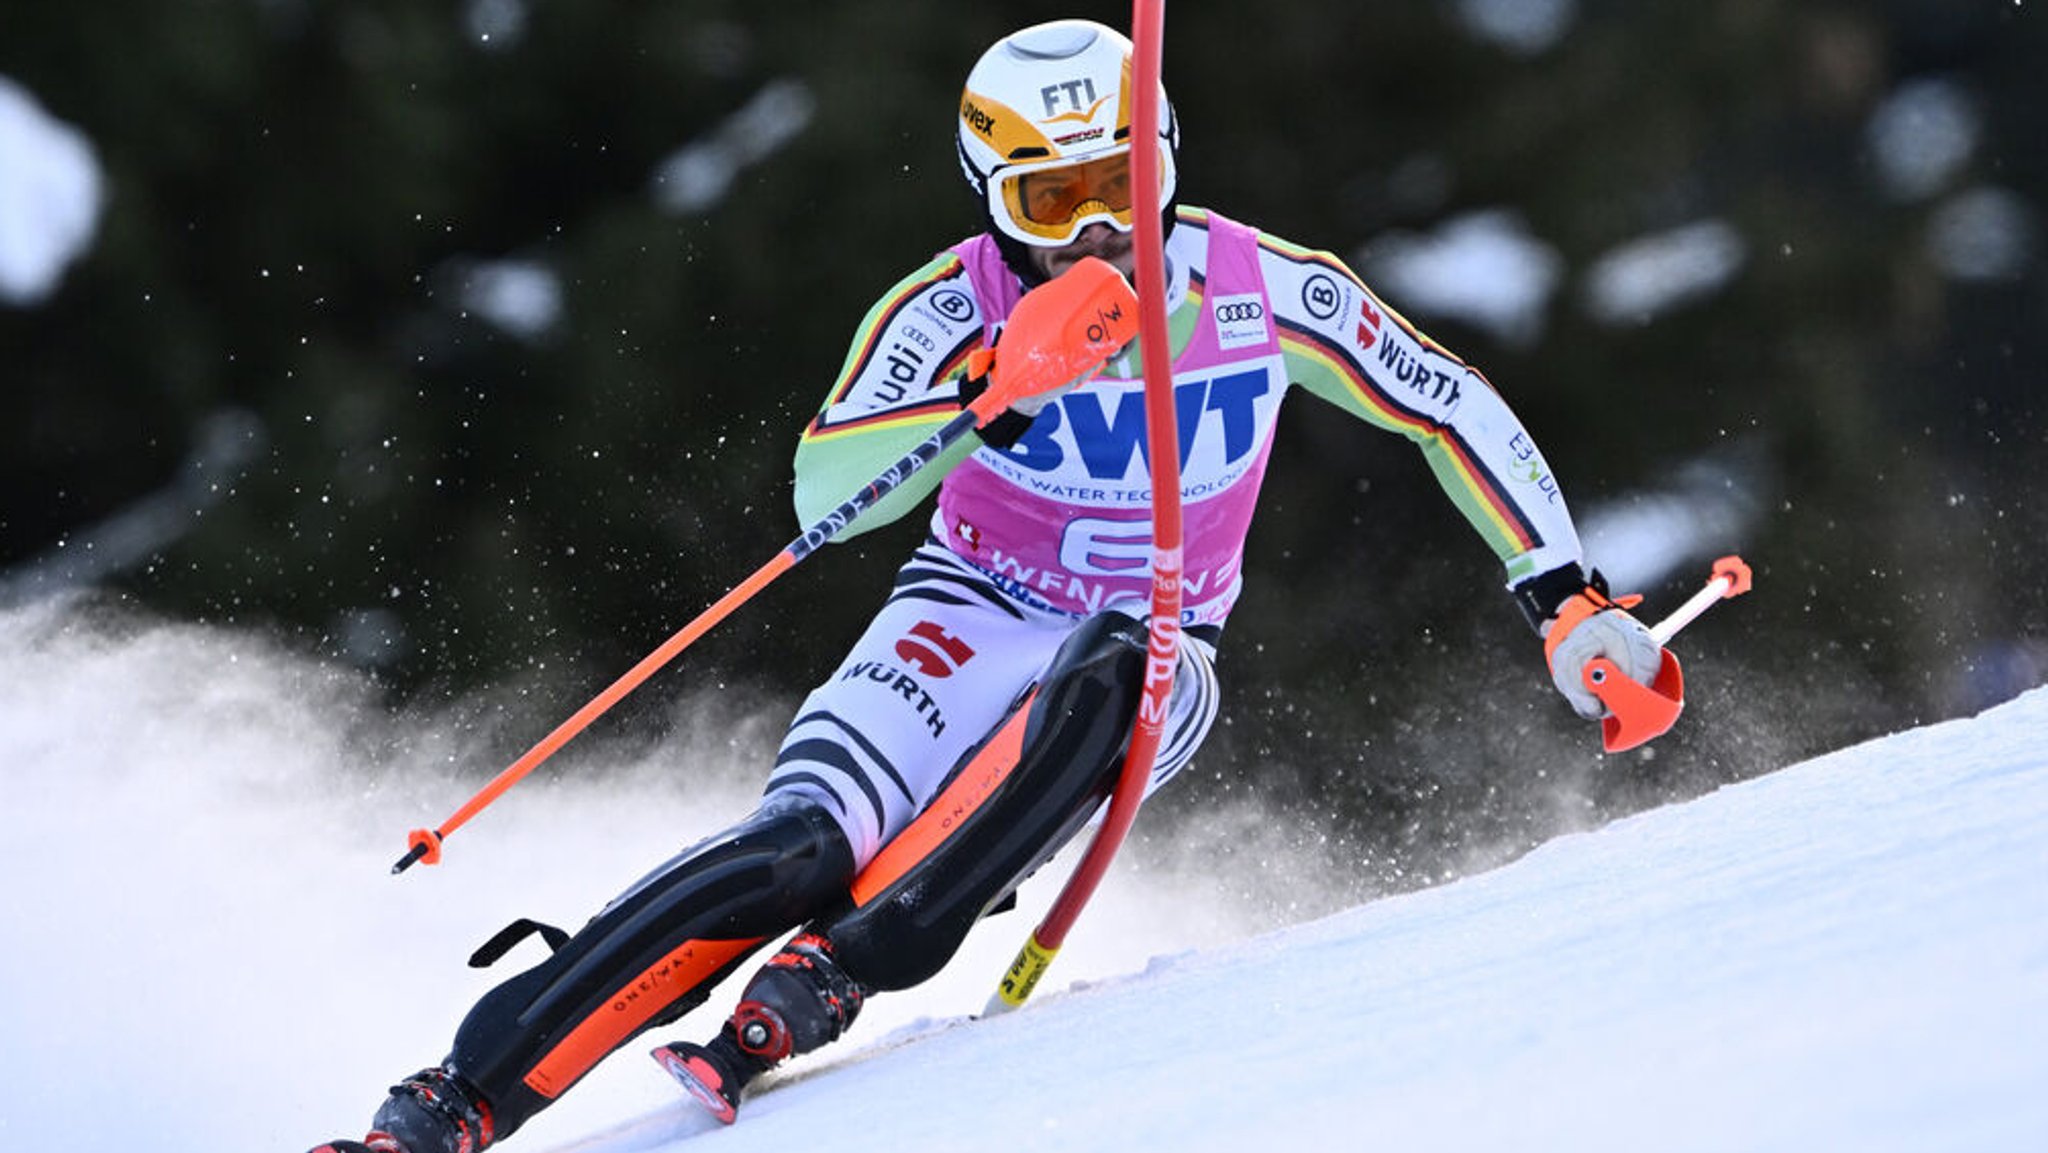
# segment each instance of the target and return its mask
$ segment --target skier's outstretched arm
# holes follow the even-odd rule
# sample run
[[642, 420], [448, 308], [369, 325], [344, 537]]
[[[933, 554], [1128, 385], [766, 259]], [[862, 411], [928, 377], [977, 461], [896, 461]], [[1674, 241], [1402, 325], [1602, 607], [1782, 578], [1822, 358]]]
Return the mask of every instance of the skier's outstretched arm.
[[1350, 269], [1333, 256], [1265, 238], [1260, 249], [1281, 331], [1292, 382], [1378, 427], [1399, 433], [1418, 446], [1445, 493], [1504, 565], [1509, 591], [1545, 644], [1545, 658], [1557, 687], [1578, 714], [1597, 720], [1607, 709], [1584, 685], [1583, 670], [1596, 657], [1608, 657], [1630, 678], [1647, 682], [1659, 669], [1663, 648], [1627, 610], [1632, 598], [1611, 598], [1599, 573], [1589, 571], [1562, 488], [1530, 433], [1491, 383], [1379, 300]]

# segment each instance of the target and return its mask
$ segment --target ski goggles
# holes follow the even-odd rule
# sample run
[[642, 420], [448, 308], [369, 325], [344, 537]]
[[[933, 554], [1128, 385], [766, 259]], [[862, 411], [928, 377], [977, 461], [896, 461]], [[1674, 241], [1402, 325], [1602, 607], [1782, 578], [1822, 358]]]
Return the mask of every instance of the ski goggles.
[[[1016, 239], [1035, 246], [1056, 247], [1071, 243], [1086, 226], [1100, 221], [1125, 232], [1132, 231], [1133, 193], [1128, 146], [1081, 162], [1060, 161], [1004, 167], [989, 184], [990, 214], [999, 227]], [[1170, 198], [1174, 184], [1171, 150], [1160, 149], [1161, 202]]]

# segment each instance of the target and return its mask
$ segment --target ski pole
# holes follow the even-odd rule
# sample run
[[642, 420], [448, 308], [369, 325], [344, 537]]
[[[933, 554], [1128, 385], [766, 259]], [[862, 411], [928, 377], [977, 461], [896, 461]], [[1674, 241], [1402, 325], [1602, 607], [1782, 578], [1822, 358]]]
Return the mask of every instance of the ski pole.
[[[1647, 685], [1629, 678], [1614, 662], [1603, 656], [1589, 661], [1582, 674], [1587, 687], [1609, 710], [1602, 720], [1603, 748], [1610, 753], [1636, 748], [1672, 729], [1684, 705], [1683, 672], [1676, 655], [1665, 649], [1658, 670]], [[1708, 582], [1670, 615], [1648, 628], [1661, 647], [1718, 601], [1742, 595], [1752, 589], [1752, 570], [1738, 555], [1718, 559]]]
[[438, 864], [444, 839], [511, 788], [625, 696], [786, 571], [839, 534], [860, 515], [944, 453], [967, 432], [993, 418], [1016, 401], [1091, 375], [1137, 333], [1136, 301], [1132, 289], [1112, 265], [1091, 256], [1029, 294], [1013, 309], [1005, 330], [1004, 350], [978, 349], [969, 364], [991, 382], [981, 396], [847, 500], [819, 520], [545, 736], [435, 828], [412, 830], [408, 850], [391, 869], [397, 875], [416, 863]]
[[984, 1016], [1021, 1008], [1064, 944], [1065, 938], [1101, 881], [1137, 815], [1168, 716], [1179, 645], [1183, 557], [1179, 441], [1172, 385], [1166, 310], [1158, 146], [1161, 42], [1163, 38], [1164, 0], [1135, 0], [1133, 23], [1131, 174], [1135, 190], [1133, 210], [1148, 451], [1153, 499], [1152, 585], [1146, 667], [1135, 728], [1103, 824], [1048, 912], [1024, 944], [985, 1007]]
[[435, 829], [414, 829], [409, 835], [409, 850], [391, 869], [400, 874], [415, 863], [438, 864], [443, 840], [520, 781], [629, 693], [786, 571], [834, 537], [863, 512], [940, 455], [978, 422], [979, 414], [970, 406], [888, 468], [867, 486], [811, 526], [767, 562], [717, 600], [555, 728], [488, 783]]
[[1751, 590], [1753, 582], [1751, 568], [1738, 556], [1732, 555], [1716, 560], [1710, 581], [1663, 620], [1650, 627], [1650, 632], [1660, 645], [1667, 644], [1676, 634], [1720, 600], [1733, 598]]

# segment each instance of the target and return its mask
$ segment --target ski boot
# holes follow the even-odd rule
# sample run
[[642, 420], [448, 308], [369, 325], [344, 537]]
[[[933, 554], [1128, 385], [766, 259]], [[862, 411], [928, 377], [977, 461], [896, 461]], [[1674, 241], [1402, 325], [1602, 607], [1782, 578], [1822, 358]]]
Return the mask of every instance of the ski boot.
[[372, 1129], [362, 1142], [339, 1140], [317, 1147], [310, 1153], [479, 1153], [494, 1140], [491, 1113], [487, 1103], [452, 1072], [437, 1067], [423, 1070], [390, 1089], [390, 1096], [372, 1119]]
[[656, 1048], [652, 1054], [708, 1112], [724, 1124], [732, 1123], [746, 1085], [794, 1054], [806, 1053], [839, 1037], [857, 1016], [866, 992], [838, 966], [824, 937], [806, 933], [791, 940], [751, 978], [732, 1017], [709, 1044], [675, 1042]]

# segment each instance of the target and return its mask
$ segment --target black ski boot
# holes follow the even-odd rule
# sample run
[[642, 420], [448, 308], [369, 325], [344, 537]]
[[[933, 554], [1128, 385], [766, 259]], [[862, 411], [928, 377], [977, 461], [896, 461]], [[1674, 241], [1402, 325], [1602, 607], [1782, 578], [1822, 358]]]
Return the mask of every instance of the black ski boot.
[[373, 1118], [371, 1131], [362, 1142], [339, 1140], [315, 1148], [311, 1153], [479, 1153], [494, 1140], [489, 1104], [456, 1075], [439, 1067], [426, 1069], [391, 1088], [389, 1097]]
[[805, 933], [791, 940], [752, 977], [731, 1019], [707, 1046], [678, 1041], [655, 1049], [652, 1055], [713, 1115], [728, 1125], [734, 1120], [742, 1094], [749, 1083], [790, 1056], [808, 1052], [839, 1037], [856, 1017], [865, 997], [865, 990], [842, 970], [832, 956], [829, 942], [820, 935]]

